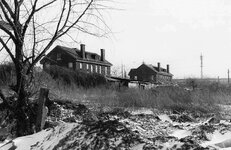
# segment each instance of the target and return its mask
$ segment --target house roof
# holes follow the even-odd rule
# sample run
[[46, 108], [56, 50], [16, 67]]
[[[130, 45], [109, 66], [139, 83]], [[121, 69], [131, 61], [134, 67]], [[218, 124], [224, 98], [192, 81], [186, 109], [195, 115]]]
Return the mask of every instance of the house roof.
[[[152, 70], [160, 74], [163, 74], [163, 75], [170, 75], [170, 76], [173, 76], [171, 73], [167, 73], [167, 70], [165, 68], [162, 68], [162, 67], [160, 68], [161, 69], [161, 71], [158, 71], [158, 67], [151, 65], [151, 64], [147, 65], [149, 68], [151, 68]], [[146, 65], [146, 64], [145, 64]]]
[[[147, 67], [154, 72], [160, 74], [168, 76], [174, 76], [170, 73], [167, 73], [166, 69], [162, 68], [161, 67], [161, 71], [158, 71], [158, 67], [156, 67], [151, 64], [142, 64], [141, 67], [143, 65]], [[136, 72], [136, 71], [139, 67], [135, 69], [131, 69], [129, 73], [130, 74], [134, 73], [132, 72]]]
[[128, 75], [133, 74], [136, 72], [136, 69], [131, 69], [129, 73], [128, 74]]
[[72, 57], [76, 59], [76, 61], [84, 62], [88, 62], [100, 64], [108, 65], [112, 66], [112, 64], [106, 60], [102, 61], [101, 60], [101, 56], [95, 53], [90, 52], [86, 51], [85, 50], [85, 55], [86, 55], [84, 59], [83, 59], [81, 55], [81, 51], [79, 49], [75, 48], [71, 48], [63, 46], [57, 45], [54, 49], [41, 60], [41, 63], [43, 63], [43, 62], [47, 55], [48, 57], [50, 53], [55, 50], [59, 50], [63, 51]]

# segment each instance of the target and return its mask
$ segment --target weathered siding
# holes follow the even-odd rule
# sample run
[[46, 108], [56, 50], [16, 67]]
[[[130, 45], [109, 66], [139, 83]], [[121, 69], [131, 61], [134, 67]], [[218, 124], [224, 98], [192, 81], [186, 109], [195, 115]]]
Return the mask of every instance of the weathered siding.
[[[69, 68], [69, 63], [72, 63], [72, 66], [73, 70], [79, 70], [90, 73], [96, 73], [104, 75], [110, 75], [111, 68], [112, 67], [99, 64], [94, 63], [90, 61], [89, 62], [85, 62], [77, 61], [76, 63], [76, 59], [73, 57], [69, 55], [63, 51], [59, 49], [57, 49], [55, 50], [50, 52], [49, 55], [45, 56], [48, 57], [44, 59], [43, 67], [47, 67], [44, 65], [49, 64], [46, 66], [53, 65], [57, 65], [57, 66]], [[57, 60], [57, 55], [60, 54], [60, 59]], [[105, 67], [107, 68], [105, 74]], [[81, 65], [83, 67], [80, 67], [80, 63]], [[87, 61], [86, 59], [85, 61]], [[87, 66], [88, 64], [88, 68]]]
[[[51, 65], [57, 65], [63, 67], [68, 67], [68, 63], [71, 63], [69, 62], [73, 63], [73, 68], [77, 68], [76, 67], [75, 59], [72, 57], [61, 51], [57, 50], [52, 52], [51, 52], [49, 56], [49, 60], [47, 57], [46, 62], [45, 64], [44, 62], [45, 66], [48, 62]], [[57, 55], [61, 54], [59, 55], [62, 55], [59, 57], [61, 58], [57, 60]]]
[[110, 75], [111, 69], [109, 66], [107, 70], [107, 75], [110, 76], [111, 74]]
[[104, 75], [105, 75], [105, 66], [101, 66], [101, 74]]
[[148, 66], [144, 64], [141, 65], [141, 66], [136, 69], [132, 69], [129, 74], [130, 75], [130, 79], [133, 80], [143, 81], [154, 82], [171, 82], [172, 77], [168, 75], [166, 75], [162, 73], [157, 72], [153, 70]]
[[[88, 63], [76, 62], [75, 65], [76, 67], [75, 68], [76, 70], [80, 70], [85, 71], [91, 73], [95, 73], [105, 75], [110, 76], [111, 68], [111, 67], [99, 65], [99, 64]], [[80, 68], [80, 63], [82, 64], [82, 68]], [[105, 68], [107, 68], [106, 71], [105, 73]], [[87, 63], [88, 65], [88, 70], [87, 67]], [[91, 68], [92, 66], [92, 70]], [[100, 70], [101, 68], [101, 72]]]
[[135, 80], [135, 75], [137, 78], [137, 80], [142, 81], [155, 81], [155, 79], [156, 73], [151, 70], [147, 66], [143, 65], [141, 65], [141, 66], [137, 68], [136, 72], [135, 72], [130, 75], [132, 80]]

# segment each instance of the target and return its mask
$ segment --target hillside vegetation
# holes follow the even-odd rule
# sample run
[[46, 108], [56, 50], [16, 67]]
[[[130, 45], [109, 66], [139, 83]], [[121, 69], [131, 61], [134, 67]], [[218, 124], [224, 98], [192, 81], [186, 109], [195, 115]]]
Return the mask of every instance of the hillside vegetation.
[[[77, 102], [84, 102], [91, 103], [103, 106], [116, 107], [130, 107], [134, 108], [139, 107], [143, 107], [165, 109], [172, 109], [180, 111], [189, 110], [194, 110], [205, 112], [218, 111], [217, 104], [229, 104], [231, 99], [231, 87], [226, 85], [219, 84], [215, 82], [205, 81], [193, 79], [188, 79], [176, 86], [160, 86], [156, 88], [148, 90], [123, 88], [119, 88], [114, 85], [109, 84], [103, 76], [96, 74], [89, 74], [82, 72], [74, 71], [64, 68], [53, 66], [49, 70], [43, 71], [35, 71], [35, 78], [34, 82], [30, 88], [31, 97], [37, 97], [40, 87], [47, 87], [50, 91], [50, 96], [55, 99], [65, 100]], [[12, 64], [0, 65], [0, 84], [3, 86], [10, 85], [15, 81], [15, 77], [12, 73], [14, 68]]]
[[[188, 79], [178, 85], [170, 86], [158, 86], [155, 88], [147, 90], [123, 87], [118, 87], [115, 85], [108, 83], [104, 77], [96, 74], [88, 74], [81, 72], [77, 72], [58, 67], [51, 67], [50, 70], [43, 71], [39, 69], [34, 70], [34, 79], [32, 84], [28, 88], [30, 95], [30, 104], [33, 109], [31, 114], [35, 119], [30, 121], [32, 126], [36, 119], [37, 101], [40, 87], [45, 87], [49, 89], [49, 102], [46, 104], [49, 109], [45, 123], [45, 130], [35, 134], [35, 131], [31, 131], [32, 135], [16, 138], [15, 129], [15, 115], [10, 111], [5, 109], [0, 102], [0, 141], [4, 141], [1, 145], [5, 146], [6, 139], [13, 139], [14, 142], [11, 141], [11, 146], [23, 149], [30, 149], [27, 147], [38, 147], [70, 148], [103, 149], [124, 148], [131, 149], [135, 148], [146, 149], [176, 148], [182, 147], [186, 149], [191, 148], [198, 148], [209, 147], [208, 140], [223, 146], [225, 144], [217, 142], [214, 138], [210, 138], [209, 134], [229, 137], [231, 132], [230, 123], [231, 116], [229, 107], [231, 96], [230, 94], [231, 90], [230, 86], [204, 80]], [[10, 64], [0, 65], [0, 84], [1, 89], [9, 101], [14, 102], [14, 98], [18, 96], [8, 88], [15, 82], [14, 67]], [[28, 141], [28, 139], [34, 139], [26, 145], [19, 141]], [[36, 142], [37, 138], [42, 140]], [[60, 128], [64, 129], [61, 133]], [[180, 135], [183, 132], [184, 136]]]

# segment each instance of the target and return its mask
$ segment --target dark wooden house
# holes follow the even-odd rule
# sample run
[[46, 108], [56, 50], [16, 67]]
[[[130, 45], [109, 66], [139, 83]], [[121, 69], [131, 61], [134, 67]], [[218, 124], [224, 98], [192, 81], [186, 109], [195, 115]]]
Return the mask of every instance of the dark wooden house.
[[173, 75], [169, 72], [169, 65], [167, 65], [166, 69], [162, 68], [161, 67], [159, 62], [157, 66], [158, 67], [156, 67], [152, 65], [148, 65], [143, 63], [143, 64], [139, 66], [139, 67], [135, 69], [131, 69], [129, 73], [130, 79], [136, 81], [141, 81], [155, 83], [170, 83], [172, 80]]
[[43, 66], [45, 68], [49, 67], [51, 65], [55, 65], [81, 71], [89, 73], [95, 73], [103, 75], [110, 76], [111, 68], [112, 64], [105, 59], [105, 50], [101, 48], [101, 55], [98, 55], [98, 54], [85, 51], [85, 45], [81, 43], [80, 48], [81, 49], [74, 48], [70, 48], [62, 46], [57, 46], [46, 55], [40, 62]]

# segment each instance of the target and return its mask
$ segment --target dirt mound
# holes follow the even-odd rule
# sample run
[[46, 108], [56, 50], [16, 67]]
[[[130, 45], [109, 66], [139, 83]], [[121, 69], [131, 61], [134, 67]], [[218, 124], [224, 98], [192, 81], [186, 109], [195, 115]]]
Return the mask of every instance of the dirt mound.
[[90, 124], [86, 124], [86, 123], [82, 125], [77, 127], [69, 133], [70, 134], [59, 142], [59, 144], [53, 149], [61, 149], [65, 150], [74, 149], [90, 149], [88, 150], [95, 149], [105, 150], [112, 149], [118, 149], [122, 148], [126, 149], [130, 149], [132, 146], [142, 142], [138, 134], [136, 134], [130, 130], [124, 125], [117, 120], [100, 120]]
[[[21, 140], [15, 139], [16, 143], [14, 146], [19, 147], [23, 146], [23, 138], [28, 144], [27, 146], [33, 149], [38, 149], [46, 147], [46, 149], [62, 149], [66, 150], [73, 149], [97, 149], [101, 150], [120, 149], [138, 149], [140, 150], [163, 149], [214, 149], [210, 146], [201, 147], [201, 143], [211, 140], [211, 135], [215, 133], [222, 135], [231, 132], [231, 124], [228, 122], [222, 123], [212, 123], [208, 121], [198, 121], [198, 119], [194, 119], [192, 114], [182, 113], [149, 114], [141, 113], [137, 114], [120, 108], [110, 109], [109, 110], [96, 113], [92, 113], [85, 105], [81, 104], [65, 103], [53, 102], [49, 104], [49, 111], [46, 123], [46, 128], [47, 129], [33, 135], [18, 138]], [[30, 138], [32, 142], [30, 146], [28, 142]], [[45, 136], [40, 138], [36, 136]], [[35, 136], [35, 140], [33, 140], [33, 136]]]

